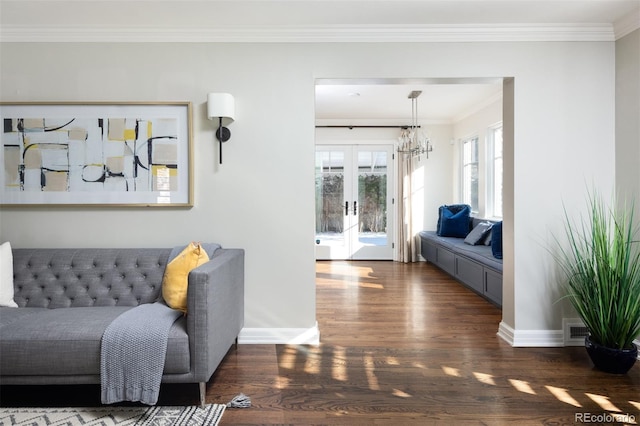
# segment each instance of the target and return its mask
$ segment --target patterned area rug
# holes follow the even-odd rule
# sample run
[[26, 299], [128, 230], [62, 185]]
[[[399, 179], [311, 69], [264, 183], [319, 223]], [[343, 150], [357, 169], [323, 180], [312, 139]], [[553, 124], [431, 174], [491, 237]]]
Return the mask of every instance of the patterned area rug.
[[58, 425], [73, 426], [77, 425], [106, 426], [116, 425], [121, 426], [146, 425], [171, 426], [195, 425], [216, 426], [221, 419], [226, 406], [219, 404], [210, 404], [202, 408], [193, 406], [179, 407], [163, 406], [143, 407], [107, 407], [85, 408], [70, 407], [64, 408], [0, 408], [0, 425], [4, 426], [15, 425]]

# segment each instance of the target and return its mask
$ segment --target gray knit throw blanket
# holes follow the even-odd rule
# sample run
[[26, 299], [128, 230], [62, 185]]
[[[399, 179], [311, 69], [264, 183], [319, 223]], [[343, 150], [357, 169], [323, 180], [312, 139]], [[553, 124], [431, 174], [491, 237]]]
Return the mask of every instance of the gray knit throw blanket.
[[123, 401], [138, 401], [152, 406], [157, 403], [164, 366], [169, 331], [172, 325], [180, 316], [182, 312], [172, 309], [163, 303], [156, 302], [151, 304], [143, 304], [129, 310], [120, 315], [108, 326], [103, 335], [101, 346], [101, 398], [103, 405]]

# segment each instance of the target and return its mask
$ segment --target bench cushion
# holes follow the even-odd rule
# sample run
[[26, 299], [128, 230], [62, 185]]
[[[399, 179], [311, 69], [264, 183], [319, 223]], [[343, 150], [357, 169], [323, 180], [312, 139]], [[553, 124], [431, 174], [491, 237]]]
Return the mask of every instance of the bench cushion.
[[442, 237], [437, 235], [435, 231], [423, 231], [419, 234], [422, 239], [434, 242], [435, 244], [439, 244], [452, 251], [465, 256], [497, 271], [502, 273], [503, 267], [502, 259], [497, 259], [493, 256], [492, 251], [490, 246], [478, 245], [474, 245], [474, 246], [464, 243], [464, 239], [452, 237]]

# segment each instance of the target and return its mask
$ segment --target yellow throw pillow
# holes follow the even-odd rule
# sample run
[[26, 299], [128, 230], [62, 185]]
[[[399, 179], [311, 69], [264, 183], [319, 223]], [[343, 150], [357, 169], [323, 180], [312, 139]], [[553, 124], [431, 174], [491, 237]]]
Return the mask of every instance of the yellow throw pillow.
[[187, 313], [187, 298], [188, 276], [191, 270], [209, 261], [209, 257], [200, 243], [195, 243], [191, 242], [183, 251], [167, 264], [163, 278], [162, 285], [162, 296], [169, 307]]

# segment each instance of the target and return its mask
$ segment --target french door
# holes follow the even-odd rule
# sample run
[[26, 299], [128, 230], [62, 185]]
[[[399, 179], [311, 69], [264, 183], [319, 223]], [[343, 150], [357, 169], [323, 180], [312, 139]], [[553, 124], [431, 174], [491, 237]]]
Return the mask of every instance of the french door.
[[316, 147], [316, 259], [393, 260], [393, 221], [393, 145], [324, 145]]

